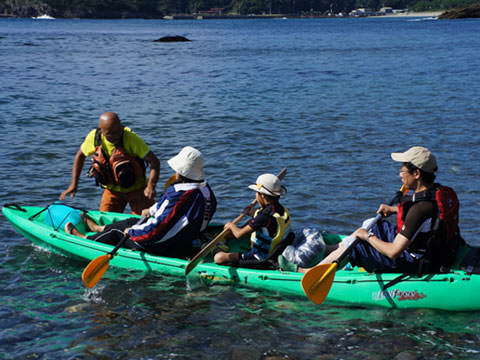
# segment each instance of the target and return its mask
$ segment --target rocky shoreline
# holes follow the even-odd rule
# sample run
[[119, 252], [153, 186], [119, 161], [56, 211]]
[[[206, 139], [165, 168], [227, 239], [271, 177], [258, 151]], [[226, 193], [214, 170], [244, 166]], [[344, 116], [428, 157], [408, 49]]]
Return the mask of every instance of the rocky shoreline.
[[474, 18], [480, 18], [480, 2], [475, 4], [474, 4], [466, 8], [460, 8], [447, 11], [437, 17], [440, 19], [451, 19]]

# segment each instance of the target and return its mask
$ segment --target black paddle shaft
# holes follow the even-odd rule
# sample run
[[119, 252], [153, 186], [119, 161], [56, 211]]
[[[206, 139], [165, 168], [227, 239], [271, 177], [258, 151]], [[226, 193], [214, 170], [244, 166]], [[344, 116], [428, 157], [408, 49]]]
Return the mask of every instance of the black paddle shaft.
[[[127, 233], [125, 233], [120, 241], [115, 247], [109, 254], [112, 258], [116, 253], [123, 245], [128, 239], [129, 238], [129, 234]], [[137, 225], [138, 225], [144, 222], [148, 217], [142, 217], [134, 224]]]
[[[357, 237], [345, 250], [338, 259], [334, 261], [335, 263], [339, 264], [350, 254], [361, 239]], [[403, 191], [397, 191], [395, 195], [389, 203], [390, 206], [399, 201], [403, 195]], [[382, 216], [381, 214], [377, 214], [374, 220], [366, 227], [367, 232], [375, 225]]]

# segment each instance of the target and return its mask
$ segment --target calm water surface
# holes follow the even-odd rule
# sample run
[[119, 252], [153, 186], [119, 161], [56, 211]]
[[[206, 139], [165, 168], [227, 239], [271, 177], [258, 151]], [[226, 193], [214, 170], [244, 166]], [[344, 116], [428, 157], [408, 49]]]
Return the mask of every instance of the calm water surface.
[[[466, 241], [479, 245], [477, 211], [480, 201], [478, 182], [480, 149], [480, 21], [434, 21], [414, 19], [359, 19], [212, 21], [158, 21], [136, 20], [108, 21], [72, 20], [45, 21], [0, 19], [0, 129], [4, 137], [0, 147], [0, 201], [42, 206], [52, 203], [68, 185], [73, 158], [82, 140], [102, 112], [112, 110], [145, 139], [162, 162], [161, 183], [172, 174], [165, 161], [187, 144], [200, 148], [206, 157], [205, 170], [220, 202], [215, 221], [233, 220], [253, 196], [246, 187], [261, 173], [287, 169], [285, 203], [291, 211], [295, 227], [311, 226], [342, 233], [353, 230], [363, 219], [373, 214], [380, 202], [387, 201], [399, 187], [398, 166], [390, 158], [390, 151], [402, 151], [413, 145], [426, 145], [437, 155], [439, 166], [438, 181], [455, 187], [461, 200], [461, 227]], [[452, 313], [426, 310], [398, 311], [313, 305], [306, 299], [284, 297], [273, 290], [268, 293], [222, 286], [205, 287], [192, 281], [110, 269], [94, 290], [85, 290], [79, 277], [86, 264], [35, 248], [0, 216], [0, 295], [0, 359], [36, 358], [43, 359], [390, 359], [407, 350], [416, 358], [469, 359], [480, 358], [480, 313]], [[77, 197], [67, 203], [91, 209], [98, 206], [100, 191], [83, 174]], [[152, 41], [164, 35], [183, 35], [194, 41], [187, 43], [156, 43]]]

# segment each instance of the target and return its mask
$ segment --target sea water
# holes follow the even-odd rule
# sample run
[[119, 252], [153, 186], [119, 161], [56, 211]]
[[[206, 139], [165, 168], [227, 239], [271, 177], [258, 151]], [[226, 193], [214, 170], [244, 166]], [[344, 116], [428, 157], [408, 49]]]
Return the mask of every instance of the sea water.
[[[438, 158], [438, 182], [454, 187], [461, 201], [460, 222], [463, 236], [470, 244], [480, 244], [477, 211], [480, 201], [478, 186], [480, 147], [480, 23], [476, 20], [436, 21], [406, 18], [382, 19], [321, 19], [170, 21], [152, 20], [60, 20], [0, 19], [0, 127], [3, 137], [0, 147], [0, 201], [42, 206], [52, 203], [69, 184], [74, 156], [87, 132], [96, 126], [99, 114], [115, 110], [123, 122], [139, 134], [161, 161], [159, 191], [172, 172], [165, 162], [187, 144], [204, 152], [206, 173], [219, 202], [214, 221], [232, 221], [254, 197], [247, 187], [262, 173], [289, 169], [284, 183], [289, 191], [282, 201], [291, 211], [294, 228], [308, 226], [339, 233], [350, 232], [375, 213], [380, 203], [388, 201], [400, 186], [399, 164], [392, 161], [389, 154], [416, 145], [428, 146]], [[181, 279], [109, 269], [95, 289], [85, 290], [79, 277], [86, 263], [56, 255], [34, 246], [14, 230], [4, 217], [0, 217], [0, 358], [85, 359], [390, 359], [407, 351], [413, 358], [468, 359], [480, 357], [479, 313], [453, 313], [425, 310], [398, 311], [311, 304], [308, 299], [286, 297], [273, 290], [266, 292], [222, 286], [206, 287]], [[66, 200], [67, 204], [95, 210], [102, 192], [85, 175], [85, 165], [76, 198]], [[184, 43], [159, 43], [153, 41], [165, 35], [182, 35], [193, 41]]]

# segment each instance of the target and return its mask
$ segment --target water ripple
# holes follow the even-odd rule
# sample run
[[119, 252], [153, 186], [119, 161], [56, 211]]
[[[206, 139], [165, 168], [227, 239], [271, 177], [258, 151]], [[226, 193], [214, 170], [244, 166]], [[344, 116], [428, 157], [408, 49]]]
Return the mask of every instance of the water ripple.
[[[336, 232], [352, 231], [399, 187], [398, 168], [388, 154], [419, 144], [431, 147], [439, 161], [439, 182], [454, 186], [460, 198], [462, 235], [475, 244], [479, 230], [477, 215], [480, 136], [478, 128], [480, 83], [477, 24], [467, 20], [452, 22], [350, 19], [267, 21], [129, 21], [57, 20], [53, 22], [1, 18], [2, 41], [0, 102], [2, 134], [0, 177], [1, 201], [43, 206], [57, 199], [69, 183], [73, 157], [87, 132], [95, 127], [99, 114], [110, 109], [119, 113], [122, 121], [141, 135], [161, 160], [161, 183], [172, 174], [165, 161], [186, 145], [196, 146], [205, 154], [205, 170], [220, 203], [214, 220], [221, 222], [233, 220], [253, 197], [248, 187], [261, 172], [276, 173], [287, 166], [285, 205], [291, 210], [294, 227], [313, 226]], [[224, 358], [340, 358], [375, 359], [393, 358], [406, 349], [422, 357], [469, 359], [480, 351], [478, 314], [450, 314], [418, 310], [405, 312], [312, 305], [305, 300], [243, 289], [220, 286], [210, 288], [172, 278], [110, 270], [94, 290], [83, 290], [79, 276], [86, 264], [40, 250], [16, 233], [2, 216], [0, 226], [4, 240], [0, 246], [0, 324], [0, 358], [106, 358], [119, 359]], [[98, 207], [101, 190], [85, 177], [84, 168], [76, 198], [67, 202], [87, 209]], [[181, 34], [195, 40], [186, 44], [162, 44], [152, 42], [164, 34]]]

